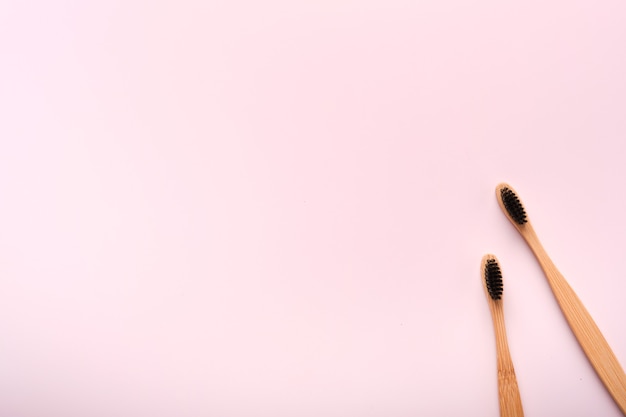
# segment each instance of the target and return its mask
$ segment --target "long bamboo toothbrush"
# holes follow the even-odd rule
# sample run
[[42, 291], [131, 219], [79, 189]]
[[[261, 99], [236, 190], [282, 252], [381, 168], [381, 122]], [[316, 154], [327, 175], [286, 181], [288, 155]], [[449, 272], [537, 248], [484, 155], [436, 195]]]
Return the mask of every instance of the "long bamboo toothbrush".
[[515, 190], [509, 184], [501, 183], [496, 188], [496, 197], [503, 211], [514, 226], [526, 241], [542, 268], [550, 286], [563, 314], [589, 361], [622, 412], [626, 416], [626, 376], [616, 357], [594, 321], [580, 300], [550, 259], [540, 242], [527, 216], [523, 206]]
[[502, 275], [497, 258], [494, 255], [488, 254], [482, 258], [481, 268], [483, 285], [487, 298], [493, 321], [496, 341], [497, 357], [498, 383], [500, 414], [501, 417], [523, 417], [523, 410], [515, 372], [508, 346], [504, 319], [502, 293], [503, 289]]

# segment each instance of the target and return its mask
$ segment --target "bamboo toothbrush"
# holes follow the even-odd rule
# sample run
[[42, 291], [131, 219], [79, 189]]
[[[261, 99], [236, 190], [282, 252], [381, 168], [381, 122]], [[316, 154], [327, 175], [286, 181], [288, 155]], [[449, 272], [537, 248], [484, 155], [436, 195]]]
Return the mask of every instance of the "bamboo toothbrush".
[[488, 254], [482, 258], [481, 270], [483, 283], [492, 317], [493, 321], [496, 341], [497, 357], [498, 383], [500, 414], [501, 417], [524, 417], [521, 400], [513, 364], [509, 351], [504, 320], [502, 293], [503, 289], [502, 274], [497, 259], [494, 255]]
[[623, 370], [607, 342], [592, 318], [582, 303], [546, 253], [528, 219], [522, 203], [513, 188], [504, 182], [496, 186], [496, 197], [503, 211], [528, 244], [542, 268], [562, 312], [585, 354], [612, 397], [622, 412], [626, 416], [626, 376]]

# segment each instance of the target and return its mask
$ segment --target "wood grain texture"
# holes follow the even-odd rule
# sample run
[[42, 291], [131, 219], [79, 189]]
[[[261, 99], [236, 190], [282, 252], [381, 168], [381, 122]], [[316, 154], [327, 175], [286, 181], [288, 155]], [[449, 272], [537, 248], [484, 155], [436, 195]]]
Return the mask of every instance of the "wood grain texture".
[[491, 259], [498, 261], [494, 255], [488, 254], [482, 258], [481, 269], [481, 278], [493, 320], [496, 344], [497, 358], [498, 384], [500, 412], [500, 417], [524, 417], [521, 399], [515, 372], [509, 349], [508, 344], [504, 320], [503, 305], [503, 299], [493, 300], [487, 289], [485, 277], [485, 266], [487, 261]]
[[578, 297], [551, 260], [539, 240], [530, 222], [520, 225], [513, 221], [506, 209], [501, 198], [501, 190], [506, 187], [515, 192], [510, 185], [503, 183], [496, 186], [496, 197], [504, 213], [525, 240], [537, 259], [546, 277], [560, 308], [577, 340], [597, 374], [624, 415], [626, 415], [626, 376], [622, 368], [612, 350], [592, 318]]

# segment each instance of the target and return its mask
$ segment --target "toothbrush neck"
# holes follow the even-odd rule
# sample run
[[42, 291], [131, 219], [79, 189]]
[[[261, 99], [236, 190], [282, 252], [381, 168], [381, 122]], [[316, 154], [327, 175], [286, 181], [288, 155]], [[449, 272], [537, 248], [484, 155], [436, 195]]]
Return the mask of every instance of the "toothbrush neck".
[[528, 223], [523, 228], [520, 228], [521, 233], [524, 238], [538, 261], [541, 267], [545, 270], [555, 270], [556, 268], [554, 264], [547, 254], [544, 248], [531, 225]]

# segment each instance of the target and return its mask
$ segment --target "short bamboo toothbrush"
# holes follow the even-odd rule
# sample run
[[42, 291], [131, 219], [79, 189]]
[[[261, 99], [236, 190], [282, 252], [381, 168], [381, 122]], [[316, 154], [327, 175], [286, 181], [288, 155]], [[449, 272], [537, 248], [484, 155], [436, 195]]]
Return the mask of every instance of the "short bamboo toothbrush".
[[528, 220], [523, 206], [515, 191], [510, 185], [503, 183], [496, 186], [496, 197], [503, 211], [528, 244], [543, 270], [560, 308], [579, 343], [591, 364], [620, 409], [626, 416], [626, 376], [623, 370], [607, 342], [580, 300], [550, 259], [540, 242], [531, 224]]
[[503, 290], [502, 274], [497, 259], [494, 255], [488, 254], [482, 258], [481, 270], [482, 279], [493, 321], [496, 341], [497, 357], [498, 383], [500, 414], [501, 417], [523, 417], [523, 410], [514, 368], [509, 351], [504, 321], [503, 304], [502, 296]]

